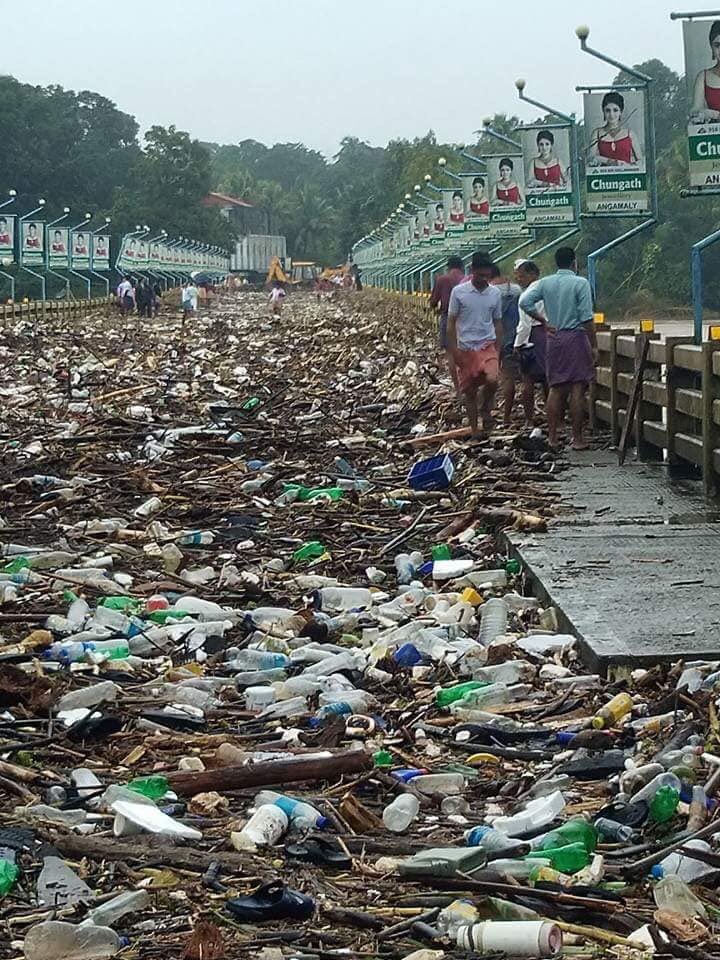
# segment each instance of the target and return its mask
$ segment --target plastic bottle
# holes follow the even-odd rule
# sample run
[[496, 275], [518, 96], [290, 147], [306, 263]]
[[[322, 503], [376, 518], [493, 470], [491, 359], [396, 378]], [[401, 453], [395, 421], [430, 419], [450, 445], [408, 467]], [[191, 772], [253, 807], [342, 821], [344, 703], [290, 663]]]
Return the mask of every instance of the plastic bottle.
[[595, 851], [598, 837], [596, 828], [584, 819], [575, 817], [569, 820], [557, 829], [551, 831], [532, 843], [535, 849], [544, 850], [566, 846], [570, 844], [581, 843], [589, 854]]
[[406, 553], [400, 553], [395, 557], [394, 562], [397, 575], [398, 584], [409, 584], [412, 580], [416, 572], [416, 568], [410, 555]]
[[124, 916], [132, 912], [139, 912], [150, 906], [151, 902], [150, 894], [144, 889], [124, 892], [104, 903], [97, 906], [90, 911], [81, 926], [93, 925], [111, 927]]
[[539, 958], [556, 956], [562, 950], [563, 936], [559, 927], [549, 921], [539, 920], [513, 921], [493, 921], [489, 920], [470, 926], [463, 926], [457, 931], [456, 940], [458, 948], [477, 954], [485, 955], [494, 953], [518, 957], [534, 957]]
[[[651, 871], [654, 876], [676, 876], [688, 883], [695, 881], [706, 875], [716, 872], [717, 868], [711, 865], [695, 859], [690, 856], [676, 852], [672, 852]], [[686, 841], [683, 845], [683, 849], [695, 849], [709, 853], [713, 852], [711, 846], [705, 841], [697, 839]]]
[[227, 667], [232, 670], [242, 671], [253, 670], [268, 670], [286, 668], [290, 662], [289, 658], [283, 654], [251, 649], [245, 649], [240, 651], [235, 659], [226, 663]]
[[671, 787], [677, 791], [679, 796], [682, 786], [681, 782], [677, 776], [671, 772], [664, 772], [657, 775], [639, 790], [631, 795], [632, 802], [643, 800], [650, 803], [657, 792], [661, 787], [666, 786]]
[[416, 797], [408, 793], [402, 793], [385, 808], [381, 817], [387, 829], [394, 833], [403, 833], [418, 816], [420, 805]]
[[509, 702], [516, 699], [522, 685], [516, 685], [512, 688], [502, 683], [493, 683], [470, 691], [460, 700], [450, 706], [452, 714], [458, 709], [476, 709]]
[[101, 662], [107, 660], [115, 660], [126, 659], [130, 654], [129, 643], [117, 640], [107, 640], [105, 641], [94, 641], [88, 644], [84, 660], [91, 662]]
[[530, 662], [523, 660], [509, 660], [505, 662], [490, 666], [478, 668], [473, 671], [473, 675], [476, 680], [488, 683], [500, 683], [511, 685], [523, 681], [531, 680], [536, 675], [536, 669]]
[[641, 788], [647, 784], [656, 776], [665, 772], [661, 763], [650, 763], [636, 766], [632, 758], [627, 758], [625, 762], [625, 770], [620, 776], [619, 783], [620, 791], [631, 796]]
[[565, 806], [565, 799], [560, 791], [556, 791], [549, 795], [534, 799], [528, 802], [523, 810], [511, 816], [502, 816], [494, 818], [493, 823], [494, 827], [510, 836], [517, 836], [543, 827], [549, 824], [561, 813]]
[[202, 545], [208, 545], [213, 543], [215, 539], [215, 534], [210, 531], [187, 531], [176, 540], [176, 543], [180, 545], [189, 545], [193, 546]]
[[22, 819], [32, 823], [48, 821], [72, 827], [85, 823], [87, 818], [85, 810], [61, 810], [46, 804], [37, 803], [25, 806], [16, 806], [13, 811]]
[[273, 845], [288, 830], [289, 820], [285, 812], [276, 805], [272, 803], [262, 803], [245, 825], [241, 831], [231, 833], [231, 841], [234, 847], [239, 850], [253, 850], [260, 847]]
[[309, 804], [291, 797], [269, 790], [262, 790], [255, 796], [255, 804], [273, 804], [283, 811], [294, 829], [324, 829], [329, 821], [315, 808]]
[[311, 664], [303, 670], [303, 677], [326, 677], [342, 671], [351, 671], [361, 669], [365, 666], [365, 657], [360, 651], [346, 651], [328, 657], [316, 663]]
[[660, 786], [650, 801], [649, 810], [649, 819], [657, 823], [664, 823], [671, 819], [674, 815], [677, 809], [680, 797], [679, 791], [671, 786]]
[[102, 681], [91, 686], [66, 693], [59, 701], [57, 705], [58, 712], [62, 711], [93, 707], [101, 702], [113, 702], [117, 699], [120, 689], [116, 684], [110, 681]]
[[504, 856], [520, 855], [529, 851], [530, 847], [528, 843], [510, 837], [506, 834], [489, 826], [479, 825], [465, 832], [464, 837], [466, 846], [480, 846], [488, 853], [489, 858]]
[[19, 875], [19, 869], [16, 864], [4, 858], [0, 858], [0, 897], [4, 896], [14, 885]]
[[675, 875], [663, 876], [653, 889], [653, 895], [656, 905], [660, 909], [667, 909], [687, 917], [696, 917], [707, 918], [707, 912], [702, 902], [681, 878]]
[[319, 541], [311, 541], [304, 544], [293, 553], [293, 561], [297, 563], [314, 559], [323, 555], [326, 551], [326, 547]]
[[91, 770], [82, 766], [72, 771], [71, 776], [71, 781], [76, 788], [79, 798], [85, 801], [87, 806], [92, 810], [99, 805], [100, 795], [99, 791], [102, 791], [103, 786], [101, 782]]
[[700, 785], [695, 785], [692, 790], [692, 797], [689, 809], [689, 814], [687, 828], [690, 832], [694, 832], [700, 829], [705, 823], [707, 819], [707, 798], [705, 792], [704, 787]]
[[463, 699], [467, 693], [488, 685], [487, 682], [473, 680], [437, 690], [435, 698], [436, 705], [439, 707], [448, 707], [452, 704]]
[[488, 865], [490, 869], [502, 875], [519, 879], [528, 879], [534, 875], [540, 868], [551, 868], [551, 863], [550, 859], [538, 857], [531, 859], [515, 859], [501, 858], [494, 860]]
[[507, 608], [502, 598], [490, 598], [481, 608], [481, 622], [478, 640], [481, 645], [486, 647], [498, 637], [505, 634], [507, 627]]
[[46, 921], [32, 925], [24, 938], [23, 950], [26, 960], [103, 960], [116, 954], [122, 948], [122, 941], [114, 930], [108, 927], [92, 925], [76, 925], [60, 921]]
[[621, 692], [616, 695], [604, 706], [599, 710], [592, 720], [592, 726], [596, 729], [603, 729], [617, 725], [618, 721], [631, 712], [633, 705], [632, 697], [628, 693]]
[[128, 789], [149, 799], [154, 800], [158, 800], [165, 796], [169, 789], [169, 783], [165, 777], [158, 775], [136, 778], [126, 785]]
[[634, 841], [638, 836], [638, 832], [631, 827], [625, 825], [604, 817], [599, 817], [594, 821], [594, 825], [603, 840], [628, 844]]
[[43, 659], [51, 660], [62, 663], [68, 663], [79, 662], [84, 660], [87, 651], [90, 647], [90, 644], [75, 641], [67, 642], [56, 641], [42, 653]]
[[419, 792], [427, 795], [434, 794], [439, 794], [445, 796], [456, 795], [462, 793], [466, 785], [465, 777], [460, 773], [441, 773], [435, 774], [421, 775], [413, 779], [412, 784]]
[[532, 851], [526, 855], [526, 859], [533, 859], [538, 858], [549, 860], [554, 868], [564, 873], [573, 874], [590, 863], [590, 856], [584, 843], [578, 842], [558, 847], [547, 848]]
[[373, 603], [373, 596], [371, 592], [364, 588], [340, 587], [326, 587], [316, 592], [317, 603], [319, 610], [342, 611], [360, 609], [369, 609]]

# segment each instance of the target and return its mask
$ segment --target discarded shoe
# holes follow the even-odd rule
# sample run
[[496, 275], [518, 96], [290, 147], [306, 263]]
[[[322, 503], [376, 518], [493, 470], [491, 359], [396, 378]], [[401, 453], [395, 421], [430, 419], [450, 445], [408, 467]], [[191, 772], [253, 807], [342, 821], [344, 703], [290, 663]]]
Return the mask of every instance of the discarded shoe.
[[286, 854], [293, 859], [317, 865], [342, 869], [350, 869], [352, 865], [352, 859], [342, 851], [336, 843], [326, 838], [309, 838], [299, 843], [286, 847]]
[[225, 907], [235, 918], [243, 922], [261, 922], [284, 919], [305, 920], [313, 915], [315, 904], [312, 899], [294, 890], [287, 888], [279, 881], [272, 881], [257, 889], [253, 894], [227, 901]]

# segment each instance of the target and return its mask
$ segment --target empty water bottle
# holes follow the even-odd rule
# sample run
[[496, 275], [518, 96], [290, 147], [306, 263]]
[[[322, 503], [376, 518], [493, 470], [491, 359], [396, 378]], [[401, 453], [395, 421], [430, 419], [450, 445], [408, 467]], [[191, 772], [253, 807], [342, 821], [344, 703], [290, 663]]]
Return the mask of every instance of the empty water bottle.
[[92, 925], [75, 925], [67, 922], [51, 920], [35, 924], [30, 928], [25, 937], [23, 947], [25, 960], [103, 960], [116, 954], [122, 948], [122, 941], [114, 930], [108, 927]]
[[505, 635], [507, 625], [507, 609], [503, 600], [499, 598], [491, 598], [481, 608], [481, 625], [478, 639], [481, 645], [487, 646], [499, 636]]

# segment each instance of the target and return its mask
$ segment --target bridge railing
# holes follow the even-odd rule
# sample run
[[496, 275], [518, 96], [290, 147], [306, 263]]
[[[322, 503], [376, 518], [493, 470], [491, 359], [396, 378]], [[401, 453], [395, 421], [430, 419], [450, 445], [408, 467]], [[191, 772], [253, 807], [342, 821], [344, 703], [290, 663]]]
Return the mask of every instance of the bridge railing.
[[673, 469], [681, 471], [691, 468], [701, 476], [706, 494], [711, 497], [720, 494], [720, 341], [711, 340], [695, 346], [692, 337], [673, 337], [662, 340], [655, 334], [637, 334], [628, 329], [615, 328], [598, 332], [598, 364], [591, 396], [591, 411], [596, 422], [607, 425], [616, 444], [619, 440], [626, 418], [636, 374], [640, 367], [645, 339], [651, 340], [642, 377], [642, 389], [631, 429], [632, 442], [640, 460], [664, 461]]
[[4, 323], [9, 320], [20, 319], [38, 320], [55, 318], [60, 319], [69, 319], [86, 315], [88, 311], [106, 306], [114, 302], [114, 298], [105, 296], [90, 299], [76, 300], [68, 299], [43, 301], [39, 300], [22, 303], [0, 304], [0, 322]]

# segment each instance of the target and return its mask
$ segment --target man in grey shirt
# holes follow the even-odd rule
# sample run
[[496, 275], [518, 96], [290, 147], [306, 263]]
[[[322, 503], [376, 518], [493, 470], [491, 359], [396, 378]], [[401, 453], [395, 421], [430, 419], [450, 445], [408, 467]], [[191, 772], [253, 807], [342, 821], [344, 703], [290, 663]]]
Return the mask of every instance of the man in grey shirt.
[[[498, 381], [498, 356], [497, 341], [501, 334], [501, 294], [498, 288], [490, 285], [494, 265], [486, 254], [474, 253], [471, 265], [471, 280], [454, 287], [451, 293], [448, 312], [448, 345], [456, 364], [459, 388], [463, 396], [473, 437], [481, 436], [478, 429], [478, 417], [481, 412], [483, 434], [487, 435], [492, 427], [491, 414]], [[482, 395], [479, 403], [477, 394], [480, 390]]]

